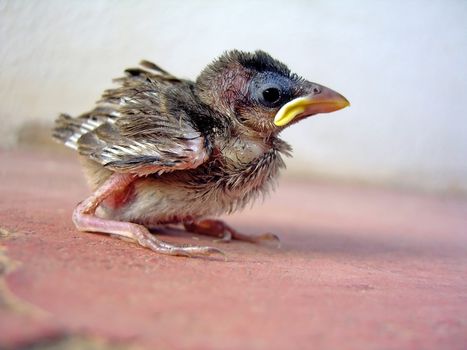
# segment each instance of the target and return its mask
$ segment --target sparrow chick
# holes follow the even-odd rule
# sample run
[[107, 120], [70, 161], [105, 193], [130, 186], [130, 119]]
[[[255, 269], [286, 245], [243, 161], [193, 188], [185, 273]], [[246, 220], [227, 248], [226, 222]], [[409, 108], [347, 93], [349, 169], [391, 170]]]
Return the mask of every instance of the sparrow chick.
[[335, 111], [350, 105], [343, 96], [323, 86], [308, 81], [289, 71], [288, 67], [262, 51], [248, 53], [234, 50], [226, 53], [205, 68], [194, 82], [177, 78], [151, 62], [142, 61], [139, 68], [126, 69], [125, 76], [115, 80], [120, 86], [106, 91], [94, 109], [74, 118], [62, 113], [56, 121], [53, 137], [77, 151], [93, 193], [76, 207], [72, 216], [74, 224], [81, 231], [106, 233], [122, 238], [128, 238], [158, 253], [187, 256], [223, 253], [214, 247], [170, 244], [157, 239], [148, 229], [168, 224], [182, 224], [187, 231], [229, 239], [238, 239], [253, 242], [270, 239], [277, 239], [275, 235], [250, 236], [239, 233], [220, 221], [204, 218], [240, 210], [249, 202], [270, 189], [284, 164], [282, 157], [290, 155], [291, 147], [277, 136], [283, 129], [311, 115]]

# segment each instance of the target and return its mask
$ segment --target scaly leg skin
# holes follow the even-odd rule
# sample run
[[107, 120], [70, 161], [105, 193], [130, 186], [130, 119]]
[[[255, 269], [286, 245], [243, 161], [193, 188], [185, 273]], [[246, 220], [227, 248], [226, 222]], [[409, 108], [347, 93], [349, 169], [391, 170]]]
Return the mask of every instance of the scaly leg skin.
[[130, 239], [138, 242], [141, 246], [146, 247], [158, 253], [191, 257], [197, 255], [208, 255], [215, 254], [226, 255], [220, 250], [212, 247], [202, 246], [181, 245], [169, 244], [158, 239], [147, 230], [144, 226], [134, 223], [103, 219], [96, 216], [95, 212], [98, 206], [108, 197], [117, 192], [122, 191], [136, 179], [136, 175], [115, 173], [88, 198], [82, 202], [75, 208], [72, 218], [78, 230], [82, 231], [107, 233], [123, 239]]
[[220, 220], [206, 219], [197, 222], [193, 221], [185, 222], [183, 224], [186, 230], [193, 233], [202, 234], [211, 236], [218, 237], [220, 241], [228, 242], [234, 239], [253, 243], [266, 242], [276, 242], [278, 247], [280, 247], [280, 241], [277, 235], [271, 233], [267, 233], [255, 236], [240, 233], [229, 226]]

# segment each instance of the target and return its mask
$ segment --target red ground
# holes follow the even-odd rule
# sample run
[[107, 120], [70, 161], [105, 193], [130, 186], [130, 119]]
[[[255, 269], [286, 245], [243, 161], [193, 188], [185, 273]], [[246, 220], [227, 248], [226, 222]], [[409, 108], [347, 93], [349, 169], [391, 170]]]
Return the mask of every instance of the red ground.
[[[76, 160], [71, 156], [14, 151], [0, 153], [0, 244], [6, 248], [0, 254], [0, 266], [9, 270], [4, 277], [6, 287], [0, 288], [0, 348], [11, 347], [73, 335], [95, 336], [120, 344], [133, 344], [152, 349], [467, 349], [467, 201], [368, 188], [282, 181], [278, 191], [262, 204], [226, 219], [235, 227], [249, 233], [269, 231], [279, 234], [282, 240], [282, 249], [237, 242], [228, 244], [211, 243], [227, 252], [228, 261], [161, 256], [132, 244], [103, 235], [78, 233], [70, 221], [71, 210], [88, 192]], [[167, 240], [198, 243], [192, 235], [179, 234], [163, 237]], [[211, 244], [208, 238], [197, 236], [200, 241]]]

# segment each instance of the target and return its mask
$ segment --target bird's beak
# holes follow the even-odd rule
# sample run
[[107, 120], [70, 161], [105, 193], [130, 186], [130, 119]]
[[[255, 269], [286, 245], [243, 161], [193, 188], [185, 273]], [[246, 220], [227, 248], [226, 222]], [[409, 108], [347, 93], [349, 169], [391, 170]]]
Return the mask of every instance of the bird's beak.
[[319, 85], [315, 85], [314, 92], [308, 95], [296, 98], [282, 106], [275, 116], [274, 123], [277, 126], [284, 126], [292, 121], [292, 120], [309, 116], [320, 113], [329, 113], [346, 107], [350, 105], [349, 101], [344, 97], [338, 93], [328, 88]]

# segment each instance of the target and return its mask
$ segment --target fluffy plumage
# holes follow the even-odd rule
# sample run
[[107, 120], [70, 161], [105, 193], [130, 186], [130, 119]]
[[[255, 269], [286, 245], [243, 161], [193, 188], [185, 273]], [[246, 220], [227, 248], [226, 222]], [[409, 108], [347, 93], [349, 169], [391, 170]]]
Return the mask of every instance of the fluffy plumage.
[[[106, 91], [94, 109], [75, 118], [62, 114], [56, 121], [53, 137], [79, 153], [94, 194], [75, 210], [74, 221], [79, 229], [89, 231], [102, 231], [134, 239], [158, 252], [181, 255], [211, 253], [219, 251], [205, 247], [181, 247], [161, 242], [147, 232], [141, 240], [138, 235], [142, 228], [138, 225], [153, 226], [170, 223], [183, 223], [188, 230], [219, 236], [230, 235], [240, 239], [253, 240], [216, 221], [199, 221], [208, 215], [217, 215], [243, 208], [248, 202], [269, 190], [284, 164], [282, 157], [290, 154], [290, 147], [276, 135], [286, 126], [278, 126], [274, 117], [281, 113], [288, 113], [294, 122], [312, 114], [343, 108], [343, 97], [317, 84], [311, 83], [291, 73], [287, 67], [264, 52], [247, 53], [230, 50], [203, 70], [195, 82], [179, 79], [149, 61], [142, 61], [139, 68], [126, 69], [124, 77], [115, 80], [119, 86]], [[115, 221], [131, 223], [123, 234], [120, 224]], [[315, 100], [320, 93], [328, 98], [318, 104]], [[303, 105], [303, 96], [316, 102]], [[341, 107], [329, 107], [338, 99]], [[272, 238], [268, 235], [259, 238]]]

